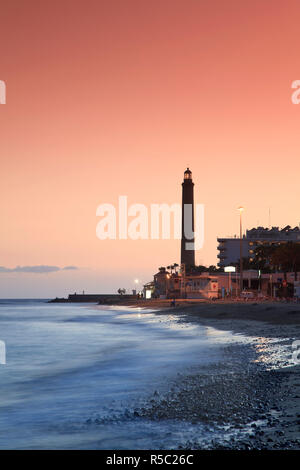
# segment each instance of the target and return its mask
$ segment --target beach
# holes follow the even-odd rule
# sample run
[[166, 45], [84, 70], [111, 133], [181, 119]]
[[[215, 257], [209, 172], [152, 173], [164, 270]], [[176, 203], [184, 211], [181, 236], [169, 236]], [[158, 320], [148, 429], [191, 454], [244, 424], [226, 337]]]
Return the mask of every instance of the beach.
[[[161, 399], [156, 398], [152, 405], [141, 413], [156, 420], [167, 419], [176, 419], [193, 422], [201, 421], [206, 423], [219, 425], [227, 429], [227, 435], [213, 441], [209, 448], [222, 449], [300, 449], [300, 367], [293, 358], [292, 342], [300, 339], [300, 305], [293, 303], [269, 302], [212, 302], [178, 301], [176, 307], [170, 308], [169, 301], [154, 300], [149, 302], [137, 302], [136, 307], [152, 306], [158, 315], [174, 315], [179, 322], [200, 324], [220, 330], [262, 339], [257, 346], [258, 357], [252, 363], [247, 356], [241, 369], [241, 363], [240, 350], [236, 352], [234, 345], [229, 345], [225, 354], [223, 367], [213, 373], [209, 370], [187, 376], [173, 384], [172, 390]], [[196, 442], [186, 442], [186, 448], [204, 448]], [[272, 355], [271, 344], [276, 352]]]
[[299, 324], [297, 320], [298, 305], [246, 304], [196, 303], [183, 302], [171, 310], [168, 302], [135, 303], [130, 305], [50, 304], [42, 300], [9, 300], [0, 302], [1, 340], [5, 341], [7, 352], [6, 364], [2, 366], [2, 393], [0, 423], [0, 449], [257, 449], [299, 449], [299, 366], [292, 362], [292, 342], [299, 338]]
[[192, 442], [194, 447], [211, 448], [216, 437], [222, 442], [228, 433], [223, 426], [202, 420], [200, 414], [195, 421], [189, 414], [164, 417], [156, 406], [166, 408], [167, 401], [173, 399], [169, 394], [176, 394], [192, 376], [215, 378], [223, 363], [238, 359], [236, 366], [240, 370], [239, 359], [243, 354], [247, 363], [255, 356], [251, 342], [247, 338], [189, 322], [181, 322], [179, 318], [171, 314], [158, 315], [153, 309], [139, 309], [121, 306], [100, 306], [88, 304], [52, 304], [42, 300], [10, 299], [0, 301], [0, 321], [1, 339], [6, 345], [6, 363], [1, 366], [0, 449], [176, 449], [186, 447]]

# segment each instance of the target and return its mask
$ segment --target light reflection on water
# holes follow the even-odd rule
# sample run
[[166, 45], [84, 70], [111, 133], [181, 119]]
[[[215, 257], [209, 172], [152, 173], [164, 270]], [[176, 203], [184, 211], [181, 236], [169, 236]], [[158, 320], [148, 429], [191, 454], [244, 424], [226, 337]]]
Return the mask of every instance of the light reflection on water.
[[[179, 373], [186, 374], [198, 367], [216, 364], [223, 360], [223, 348], [230, 344], [254, 345], [260, 361], [266, 363], [270, 358], [269, 349], [277, 346], [264, 338], [251, 338], [195, 324], [179, 322], [176, 315], [156, 315], [153, 311], [119, 307], [94, 307], [88, 306], [47, 304], [40, 302], [8, 302], [0, 305], [0, 323], [1, 339], [7, 343], [7, 366], [1, 366], [0, 448], [142, 448], [177, 447], [183, 438], [216, 432], [199, 425], [165, 422], [159, 424], [148, 422], [134, 422], [124, 415], [124, 410], [131, 410], [140, 399], [144, 400], [156, 390], [166, 390], [170, 380]], [[87, 426], [86, 421], [93, 416], [105, 417], [107, 421], [98, 426]]]
[[257, 354], [257, 356], [254, 362], [267, 365], [267, 370], [272, 369], [276, 369], [291, 366], [290, 360], [291, 352], [291, 338], [275, 338], [257, 337], [253, 342], [253, 344]]

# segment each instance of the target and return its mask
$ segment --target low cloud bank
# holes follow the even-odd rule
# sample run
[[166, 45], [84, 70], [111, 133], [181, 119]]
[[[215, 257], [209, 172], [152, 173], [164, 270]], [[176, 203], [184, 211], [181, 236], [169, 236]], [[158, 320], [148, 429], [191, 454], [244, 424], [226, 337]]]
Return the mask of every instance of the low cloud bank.
[[15, 272], [24, 273], [36, 273], [41, 274], [46, 273], [55, 272], [63, 270], [74, 270], [79, 269], [75, 266], [66, 266], [62, 268], [55, 266], [42, 265], [39, 265], [35, 266], [17, 266], [14, 268], [9, 268], [1, 266], [0, 267], [0, 273], [11, 273]]

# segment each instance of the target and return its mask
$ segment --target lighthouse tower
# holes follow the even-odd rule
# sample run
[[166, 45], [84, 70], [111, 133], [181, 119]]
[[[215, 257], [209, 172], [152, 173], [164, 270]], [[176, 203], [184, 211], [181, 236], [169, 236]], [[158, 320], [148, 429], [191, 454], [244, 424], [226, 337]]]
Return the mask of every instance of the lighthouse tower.
[[192, 173], [188, 167], [184, 173], [184, 179], [182, 185], [182, 226], [181, 249], [181, 264], [184, 264], [186, 268], [188, 268], [195, 265], [195, 249], [187, 249], [188, 244], [194, 243], [194, 184], [192, 180]]

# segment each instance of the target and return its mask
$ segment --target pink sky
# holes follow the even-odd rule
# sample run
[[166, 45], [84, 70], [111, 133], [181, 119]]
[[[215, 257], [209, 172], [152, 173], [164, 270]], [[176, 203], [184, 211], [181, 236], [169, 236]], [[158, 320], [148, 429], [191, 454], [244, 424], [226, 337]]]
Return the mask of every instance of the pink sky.
[[127, 195], [129, 203], [180, 203], [183, 172], [188, 163], [193, 172], [196, 202], [205, 204], [205, 244], [196, 257], [198, 264], [213, 264], [217, 262], [216, 237], [238, 233], [238, 205], [244, 205], [245, 228], [269, 224], [269, 206], [272, 226], [298, 225], [300, 221], [299, 148], [300, 105], [293, 105], [291, 83], [300, 77], [299, 50], [300, 1], [253, 0], [171, 1], [150, 2], [142, 0], [18, 2], [9, 0], [1, 3], [1, 58], [0, 77], [7, 85], [7, 105], [0, 105], [1, 191], [0, 205], [1, 221], [1, 267], [45, 265], [80, 267], [75, 271], [59, 271], [48, 274], [0, 273], [0, 297], [47, 297], [82, 290], [89, 292], [113, 292], [119, 287], [132, 287], [134, 278], [149, 281], [159, 266], [180, 261], [180, 241], [101, 241], [96, 238], [96, 207], [103, 202], [116, 204], [119, 195]]

